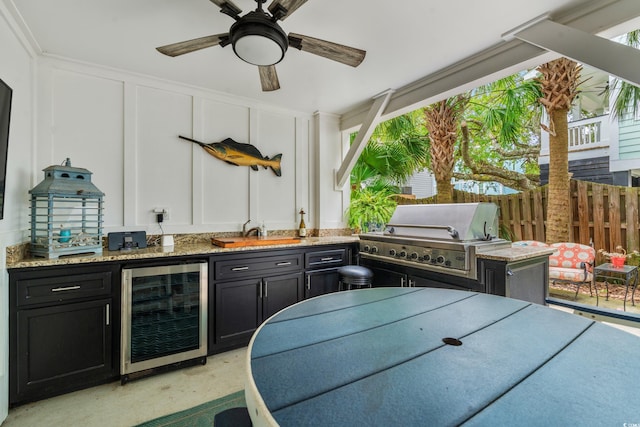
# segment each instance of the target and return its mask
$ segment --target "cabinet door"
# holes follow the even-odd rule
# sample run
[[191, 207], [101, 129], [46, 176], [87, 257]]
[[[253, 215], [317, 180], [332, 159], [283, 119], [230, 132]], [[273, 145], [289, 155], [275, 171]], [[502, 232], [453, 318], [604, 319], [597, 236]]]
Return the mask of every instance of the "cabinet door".
[[263, 290], [262, 299], [262, 320], [264, 321], [281, 310], [302, 300], [302, 273], [297, 273], [284, 276], [271, 277], [262, 279]]
[[111, 298], [99, 300], [59, 305], [50, 307], [19, 310], [17, 314], [17, 356], [14, 378], [12, 382], [12, 402], [23, 402], [62, 393], [95, 384], [117, 374], [113, 362], [112, 353]]
[[409, 275], [408, 280], [409, 286], [414, 287], [422, 287], [439, 288], [450, 289], [467, 290], [471, 290], [467, 287], [461, 286], [451, 283], [447, 283], [436, 280], [431, 279], [414, 275]]
[[247, 343], [262, 320], [262, 304], [261, 300], [262, 284], [262, 279], [249, 279], [237, 281], [219, 283], [215, 284], [215, 343], [217, 348], [231, 347]]
[[304, 298], [309, 298], [329, 293], [338, 291], [340, 279], [337, 268], [332, 268], [330, 269], [326, 269], [309, 272], [306, 273], [305, 292]]
[[295, 274], [263, 278], [262, 303], [263, 308], [262, 319], [263, 321], [284, 308], [296, 303], [302, 299], [302, 273]]
[[371, 269], [373, 273], [372, 283], [372, 287], [402, 287], [408, 285], [406, 279], [406, 274], [396, 271], [362, 263], [362, 265], [367, 267]]

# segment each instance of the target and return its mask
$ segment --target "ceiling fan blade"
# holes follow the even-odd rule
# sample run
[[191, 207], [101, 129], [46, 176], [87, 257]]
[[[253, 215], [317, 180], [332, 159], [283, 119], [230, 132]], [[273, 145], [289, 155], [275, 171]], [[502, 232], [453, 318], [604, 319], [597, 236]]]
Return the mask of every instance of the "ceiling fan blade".
[[234, 4], [231, 0], [212, 0], [210, 1], [220, 7], [222, 13], [224, 13], [232, 17], [236, 18], [243, 11], [239, 7]]
[[273, 0], [271, 4], [268, 7], [269, 12], [277, 19], [284, 20], [289, 16], [302, 5], [308, 1], [306, 0]]
[[224, 46], [228, 43], [229, 37], [229, 33], [224, 33], [222, 34], [212, 35], [185, 41], [167, 45], [156, 48], [160, 53], [173, 57], [221, 44]]
[[259, 71], [260, 79], [263, 91], [274, 91], [280, 89], [280, 86], [275, 66], [271, 65], [269, 66], [259, 66]]
[[366, 51], [359, 49], [319, 39], [294, 33], [289, 33], [288, 38], [291, 47], [294, 47], [300, 50], [324, 57], [353, 67], [357, 67], [365, 59]]

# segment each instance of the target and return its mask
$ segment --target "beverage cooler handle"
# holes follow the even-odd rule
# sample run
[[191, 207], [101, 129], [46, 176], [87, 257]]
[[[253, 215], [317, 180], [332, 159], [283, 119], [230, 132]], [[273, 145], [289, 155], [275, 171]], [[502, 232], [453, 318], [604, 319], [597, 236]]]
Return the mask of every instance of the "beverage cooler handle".
[[109, 326], [110, 324], [110, 305], [111, 304], [107, 303], [105, 308], [106, 312], [106, 326]]

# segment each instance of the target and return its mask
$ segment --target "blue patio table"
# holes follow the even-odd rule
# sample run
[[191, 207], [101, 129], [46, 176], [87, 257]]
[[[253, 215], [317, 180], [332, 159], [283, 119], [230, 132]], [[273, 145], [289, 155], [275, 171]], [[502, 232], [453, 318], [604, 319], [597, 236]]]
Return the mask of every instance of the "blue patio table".
[[437, 426], [452, 425], [487, 426], [540, 425], [619, 426], [640, 424], [640, 407], [628, 399], [636, 393], [640, 381], [640, 369], [634, 365], [640, 356], [640, 338], [595, 321], [535, 304], [493, 295], [434, 288], [373, 288], [335, 293], [304, 301], [279, 312], [263, 324], [254, 335], [248, 348], [245, 396], [254, 426]]

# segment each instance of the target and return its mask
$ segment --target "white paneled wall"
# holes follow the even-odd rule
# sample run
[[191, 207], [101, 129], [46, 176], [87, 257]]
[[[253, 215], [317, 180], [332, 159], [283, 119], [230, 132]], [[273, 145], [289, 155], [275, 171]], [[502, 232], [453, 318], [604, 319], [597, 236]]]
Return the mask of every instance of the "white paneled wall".
[[[257, 104], [194, 88], [54, 58], [41, 58], [39, 76], [37, 166], [41, 169], [70, 157], [74, 166], [86, 168], [93, 172], [93, 181], [105, 194], [105, 231], [142, 230], [152, 234], [161, 232], [152, 209], [160, 207], [169, 209], [169, 218], [163, 225], [164, 232], [172, 233], [238, 231], [249, 217], [255, 226], [264, 221], [269, 229], [295, 229], [298, 219], [297, 213], [302, 206], [308, 211], [311, 198], [309, 181], [310, 145], [310, 116]], [[178, 138], [179, 134], [207, 143], [218, 142], [230, 137], [238, 142], [252, 144], [266, 157], [282, 154], [282, 176], [278, 177], [269, 169], [252, 170], [248, 167], [231, 165], [213, 157], [197, 145]], [[308, 219], [311, 225], [314, 220], [311, 215]]]
[[35, 55], [28, 46], [4, 5], [0, 1], [0, 49], [2, 56], [0, 63], [0, 78], [13, 89], [10, 125], [4, 206], [4, 217], [0, 222], [0, 423], [5, 419], [8, 412], [8, 390], [9, 386], [8, 369], [9, 350], [8, 343], [9, 320], [8, 289], [8, 276], [6, 268], [6, 247], [20, 243], [27, 238], [27, 231], [29, 207], [27, 191], [31, 188], [34, 165], [32, 161], [33, 155], [33, 87], [35, 63]]
[[[92, 182], [110, 198], [105, 211], [106, 227], [123, 223], [123, 205], [122, 190], [124, 186], [123, 177], [123, 113], [124, 85], [122, 81], [108, 79], [62, 70], [54, 70], [51, 76], [53, 95], [51, 99], [50, 124], [43, 130], [47, 138], [40, 138], [38, 142], [38, 151], [44, 150], [50, 154], [50, 164], [37, 163], [41, 169], [52, 164], [60, 164], [69, 156], [74, 167], [82, 167], [88, 169], [93, 173]], [[37, 176], [36, 183], [44, 179], [44, 173], [40, 172]]]
[[136, 226], [153, 223], [155, 219], [154, 208], [161, 207], [168, 208], [170, 212], [170, 219], [167, 224], [173, 226], [189, 226], [192, 222], [192, 144], [178, 138], [178, 135], [191, 136], [192, 122], [192, 97], [184, 94], [148, 87], [138, 87], [136, 94], [136, 139], [132, 143], [136, 146], [135, 177], [135, 185], [127, 188], [135, 193]]
[[[232, 230], [249, 218], [250, 212], [249, 193], [251, 176], [256, 174], [248, 168], [230, 165], [224, 163], [208, 154], [200, 147], [190, 143], [193, 147], [195, 159], [200, 170], [198, 186], [199, 190], [197, 197], [202, 201], [201, 208], [197, 212], [196, 221], [205, 225], [217, 225], [223, 229]], [[250, 137], [250, 108], [206, 99], [202, 101], [202, 107], [197, 117], [200, 124], [194, 133], [194, 139], [207, 143], [219, 141], [230, 138], [235, 141], [249, 143]], [[261, 170], [258, 174], [265, 175]]]

